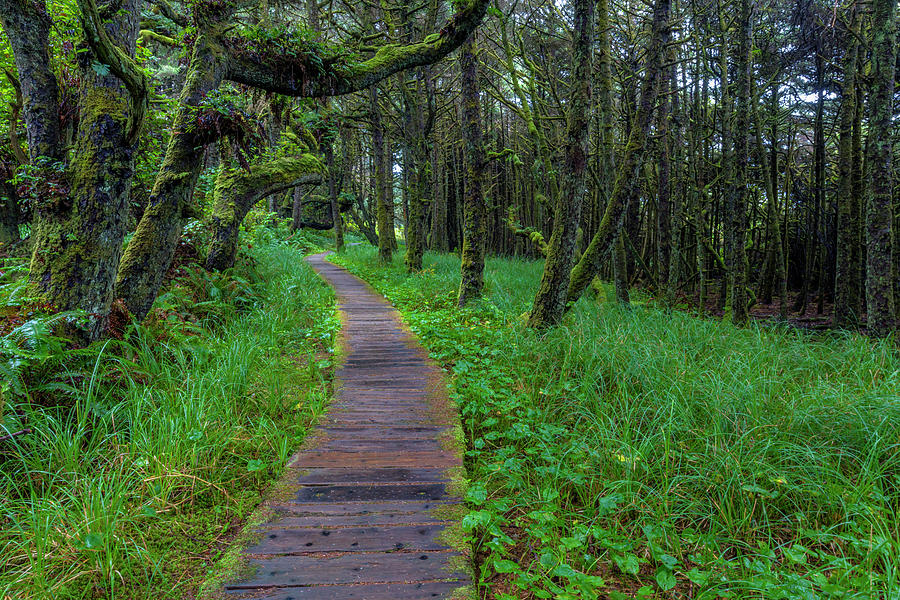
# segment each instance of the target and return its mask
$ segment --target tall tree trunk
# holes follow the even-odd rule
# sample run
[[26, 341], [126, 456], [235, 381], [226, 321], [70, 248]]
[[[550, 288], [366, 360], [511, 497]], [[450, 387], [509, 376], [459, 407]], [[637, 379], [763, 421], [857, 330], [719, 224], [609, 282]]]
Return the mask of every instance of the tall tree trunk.
[[337, 252], [341, 252], [344, 246], [343, 225], [340, 208], [338, 200], [337, 175], [334, 160], [334, 156], [333, 141], [329, 139], [324, 142], [323, 149], [327, 171], [327, 181], [330, 205], [333, 222], [333, 229], [335, 240], [335, 247]]
[[574, 255], [577, 231], [585, 194], [584, 178], [588, 147], [588, 128], [590, 116], [594, 27], [594, 0], [573, 0], [574, 14], [574, 25], [572, 51], [572, 78], [567, 118], [565, 161], [562, 170], [562, 183], [560, 195], [555, 200], [554, 221], [542, 278], [529, 318], [529, 325], [538, 329], [557, 324], [564, 314]]
[[727, 211], [730, 217], [728, 226], [732, 229], [733, 241], [729, 267], [731, 274], [731, 308], [732, 322], [741, 326], [748, 321], [748, 296], [747, 292], [748, 264], [746, 248], [747, 207], [749, 203], [748, 171], [749, 147], [751, 88], [752, 65], [751, 60], [753, 28], [753, 10], [750, 0], [741, 0], [740, 34], [737, 74], [738, 79], [736, 97], [737, 107], [733, 137], [734, 143], [734, 176], [727, 198], [730, 206]]
[[837, 219], [837, 254], [834, 296], [834, 326], [843, 328], [855, 326], [859, 322], [860, 296], [859, 266], [861, 241], [859, 224], [860, 198], [854, 195], [853, 142], [853, 130], [857, 112], [856, 108], [857, 94], [856, 86], [858, 57], [859, 11], [855, 1], [851, 8], [852, 14], [851, 34], [844, 59], [839, 120]]
[[885, 337], [895, 328], [895, 321], [892, 272], [893, 237], [892, 232], [892, 202], [893, 154], [892, 139], [893, 97], [895, 81], [896, 39], [896, 0], [872, 0], [873, 11], [871, 88], [869, 106], [869, 140], [868, 169], [871, 178], [866, 213], [867, 265], [866, 288], [866, 300], [868, 315], [868, 332], [875, 337]]
[[459, 56], [460, 66], [463, 125], [462, 129], [465, 148], [467, 182], [464, 203], [463, 241], [461, 259], [461, 280], [458, 298], [458, 306], [464, 306], [472, 300], [481, 296], [484, 282], [483, 276], [485, 255], [485, 207], [482, 192], [482, 183], [485, 164], [485, 157], [483, 145], [476, 50], [474, 35], [462, 45]]
[[657, 137], [659, 146], [657, 204], [656, 209], [656, 270], [657, 280], [660, 287], [658, 293], [664, 297], [669, 283], [670, 256], [672, 239], [671, 225], [672, 219], [671, 194], [671, 149], [672, 145], [670, 137], [671, 101], [671, 78], [672, 68], [667, 66], [661, 69], [660, 78], [660, 102], [658, 113]]
[[394, 216], [393, 203], [388, 194], [388, 175], [389, 163], [386, 153], [381, 111], [379, 104], [377, 87], [373, 86], [369, 90], [369, 105], [372, 133], [375, 173], [376, 214], [379, 254], [381, 261], [388, 264], [391, 262], [394, 242]]

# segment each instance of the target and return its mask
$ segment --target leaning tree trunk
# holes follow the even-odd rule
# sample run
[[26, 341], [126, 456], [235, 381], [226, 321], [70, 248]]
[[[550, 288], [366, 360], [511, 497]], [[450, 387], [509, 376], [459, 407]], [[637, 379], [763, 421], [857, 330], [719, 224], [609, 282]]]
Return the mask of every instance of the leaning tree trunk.
[[663, 54], [670, 33], [669, 18], [671, 0], [656, 0], [645, 66], [645, 77], [642, 84], [641, 97], [634, 119], [634, 123], [619, 166], [612, 194], [598, 229], [581, 258], [572, 270], [567, 295], [567, 303], [574, 303], [582, 294], [599, 270], [601, 261], [613, 247], [621, 232], [622, 224], [627, 209], [639, 192], [640, 172], [643, 166], [646, 141], [650, 131], [650, 125], [658, 93], [658, 83], [660, 71], [663, 67]]
[[145, 211], [123, 257], [116, 282], [115, 296], [122, 299], [130, 312], [140, 321], [146, 315], [155, 299], [174, 254], [180, 235], [184, 216], [192, 212], [192, 192], [203, 165], [202, 156], [207, 143], [214, 140], [217, 134], [200, 128], [196, 119], [202, 102], [208, 93], [219, 86], [225, 75], [226, 63], [220, 42], [214, 33], [201, 33], [195, 43], [186, 82], [179, 99], [179, 108], [172, 128], [175, 133], [171, 137]]
[[251, 166], [249, 173], [223, 167], [217, 179], [213, 195], [213, 210], [210, 222], [210, 244], [205, 267], [210, 270], [223, 270], [233, 266], [236, 258], [239, 226], [249, 211], [260, 199], [302, 185], [321, 183], [325, 168], [319, 159], [309, 153], [297, 157], [280, 158], [264, 164]]
[[542, 279], [529, 316], [529, 327], [542, 328], [557, 324], [565, 313], [566, 296], [572, 269], [578, 227], [585, 194], [584, 176], [587, 162], [588, 134], [592, 93], [591, 88], [595, 21], [594, 20], [594, 0], [574, 0], [574, 33], [572, 49], [572, 80], [568, 107], [565, 158], [561, 175], [562, 182], [560, 194], [556, 198], [552, 233], [549, 243]]
[[481, 296], [484, 282], [483, 278], [486, 230], [484, 198], [482, 192], [482, 183], [485, 167], [485, 155], [483, 143], [475, 40], [471, 38], [462, 45], [459, 57], [460, 62], [463, 127], [467, 176], [464, 209], [463, 241], [461, 260], [461, 282], [458, 297], [458, 306], [464, 306], [470, 301]]
[[893, 96], [895, 80], [896, 42], [895, 20], [896, 0], [873, 0], [872, 63], [869, 121], [870, 129], [868, 162], [871, 179], [866, 212], [867, 261], [866, 300], [868, 315], [868, 332], [875, 337], [884, 337], [892, 331], [895, 325], [892, 273], [892, 252], [893, 248], [892, 229], [892, 138]]

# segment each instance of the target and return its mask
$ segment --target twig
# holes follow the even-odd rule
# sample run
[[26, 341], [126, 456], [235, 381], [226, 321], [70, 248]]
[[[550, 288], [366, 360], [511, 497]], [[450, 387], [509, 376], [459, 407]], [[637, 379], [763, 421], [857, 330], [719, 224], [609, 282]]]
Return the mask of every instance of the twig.
[[0, 442], [4, 442], [12, 439], [19, 436], [28, 434], [32, 433], [32, 428], [27, 428], [22, 430], [0, 437]]

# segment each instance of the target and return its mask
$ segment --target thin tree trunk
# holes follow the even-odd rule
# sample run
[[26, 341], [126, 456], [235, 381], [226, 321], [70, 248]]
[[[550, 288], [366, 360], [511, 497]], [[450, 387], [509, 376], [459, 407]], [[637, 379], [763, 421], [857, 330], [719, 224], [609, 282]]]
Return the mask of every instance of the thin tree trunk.
[[461, 282], [458, 297], [458, 306], [464, 306], [472, 300], [481, 296], [484, 283], [483, 277], [485, 246], [485, 207], [482, 192], [482, 182], [485, 166], [479, 94], [476, 48], [473, 35], [462, 45], [459, 57], [460, 64], [463, 124], [462, 130], [465, 147], [467, 181], [464, 203], [464, 216], [463, 241], [461, 259]]

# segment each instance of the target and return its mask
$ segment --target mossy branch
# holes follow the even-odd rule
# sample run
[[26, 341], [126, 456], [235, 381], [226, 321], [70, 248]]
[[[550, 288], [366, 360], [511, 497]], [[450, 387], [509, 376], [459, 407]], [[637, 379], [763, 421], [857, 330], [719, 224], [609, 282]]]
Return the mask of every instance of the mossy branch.
[[129, 117], [129, 127], [127, 138], [128, 144], [134, 144], [138, 137], [149, 106], [149, 80], [138, 64], [113, 42], [103, 25], [95, 0], [76, 0], [80, 10], [80, 18], [87, 42], [99, 62], [107, 66], [126, 86], [132, 99], [132, 111]]
[[235, 82], [290, 96], [317, 97], [342, 95], [365, 89], [394, 74], [407, 69], [436, 62], [460, 46], [474, 31], [481, 22], [486, 12], [490, 0], [467, 0], [446, 22], [440, 32], [429, 35], [420, 42], [407, 45], [389, 44], [380, 47], [372, 58], [361, 62], [350, 62], [349, 57], [325, 63], [314, 73], [301, 68], [289, 69], [282, 66], [304, 62], [301, 56], [271, 56], [264, 59], [229, 49], [228, 71], [226, 78]]
[[526, 238], [538, 248], [542, 255], [546, 257], [548, 252], [548, 244], [541, 232], [536, 229], [530, 227], [526, 227], [522, 225], [516, 220], [515, 209], [510, 207], [506, 221], [513, 234]]
[[154, 41], [161, 44], [169, 46], [176, 47], [180, 45], [178, 41], [171, 37], [163, 35], [147, 29], [142, 29], [139, 33], [140, 38], [144, 44], [148, 43], [150, 41]]
[[23, 165], [28, 164], [28, 159], [21, 147], [17, 129], [19, 116], [23, 108], [24, 102], [20, 84], [16, 77], [6, 68], [5, 73], [7, 78], [14, 89], [15, 93], [15, 98], [10, 104], [11, 113], [9, 121], [9, 136], [12, 152], [18, 164]]

